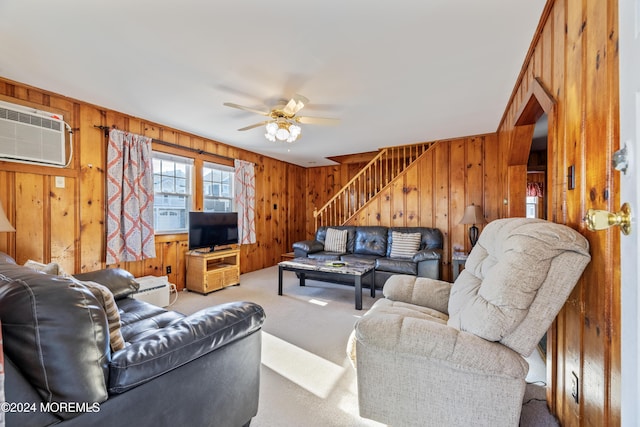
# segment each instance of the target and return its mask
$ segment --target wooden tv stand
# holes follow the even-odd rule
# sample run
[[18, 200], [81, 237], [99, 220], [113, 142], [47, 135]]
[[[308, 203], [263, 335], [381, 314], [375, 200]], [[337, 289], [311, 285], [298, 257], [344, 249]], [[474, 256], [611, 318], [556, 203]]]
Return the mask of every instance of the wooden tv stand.
[[225, 287], [239, 284], [240, 272], [240, 266], [239, 249], [235, 248], [207, 252], [191, 251], [186, 253], [186, 287], [189, 291], [193, 291], [204, 294], [221, 289]]

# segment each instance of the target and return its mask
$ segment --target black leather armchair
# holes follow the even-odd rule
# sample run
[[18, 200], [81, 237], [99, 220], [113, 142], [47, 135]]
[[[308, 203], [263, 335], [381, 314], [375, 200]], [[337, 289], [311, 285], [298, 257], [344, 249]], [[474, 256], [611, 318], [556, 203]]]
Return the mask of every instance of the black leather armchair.
[[92, 425], [178, 426], [247, 426], [258, 408], [261, 341], [261, 327], [265, 316], [261, 306], [248, 302], [236, 302], [210, 307], [188, 316], [127, 297], [138, 288], [133, 276], [124, 270], [111, 269], [75, 276], [80, 280], [98, 282], [110, 288], [118, 305], [125, 348], [114, 352], [110, 350], [108, 325], [104, 309], [90, 291], [72, 279], [40, 273], [18, 265], [7, 255], [0, 253], [0, 303], [5, 361], [5, 393], [7, 402], [28, 404], [29, 411], [5, 413], [7, 426]]

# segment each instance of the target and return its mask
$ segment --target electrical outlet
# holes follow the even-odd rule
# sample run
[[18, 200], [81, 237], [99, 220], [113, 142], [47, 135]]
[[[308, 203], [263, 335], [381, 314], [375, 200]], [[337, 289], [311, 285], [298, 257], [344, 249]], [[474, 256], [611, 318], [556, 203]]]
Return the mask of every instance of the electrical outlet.
[[576, 404], [579, 403], [579, 381], [578, 377], [576, 373], [572, 371], [571, 374], [572, 374], [571, 381], [571, 394]]
[[166, 269], [166, 274], [171, 274], [172, 268], [171, 270], [171, 266], [167, 266]]

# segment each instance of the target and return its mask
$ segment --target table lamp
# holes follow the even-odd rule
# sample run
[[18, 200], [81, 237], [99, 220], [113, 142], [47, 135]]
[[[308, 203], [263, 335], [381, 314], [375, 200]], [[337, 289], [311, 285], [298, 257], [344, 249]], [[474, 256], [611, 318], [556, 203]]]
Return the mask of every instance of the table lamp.
[[486, 223], [481, 206], [471, 204], [465, 208], [464, 214], [462, 220], [461, 218], [460, 224], [466, 224], [464, 225], [473, 224], [469, 229], [469, 237], [472, 249], [474, 247], [478, 239], [479, 232], [476, 224], [482, 224]]
[[14, 227], [12, 226], [7, 217], [1, 203], [0, 204], [0, 232], [14, 232], [16, 231]]

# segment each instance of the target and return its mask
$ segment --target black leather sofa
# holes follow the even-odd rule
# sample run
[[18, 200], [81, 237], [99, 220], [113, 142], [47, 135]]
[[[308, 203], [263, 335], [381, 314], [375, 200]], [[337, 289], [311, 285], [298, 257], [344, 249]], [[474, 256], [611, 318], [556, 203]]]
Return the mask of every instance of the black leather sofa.
[[0, 316], [2, 327], [5, 368], [5, 398], [16, 409], [5, 413], [7, 426], [173, 426], [247, 426], [257, 411], [258, 405], [261, 353], [261, 327], [265, 316], [261, 306], [248, 302], [236, 302], [209, 307], [187, 317], [129, 297], [139, 287], [130, 273], [119, 269], [109, 269], [74, 276], [79, 280], [98, 282], [110, 288], [116, 300], [121, 319], [121, 331], [127, 346], [119, 351], [111, 351], [105, 310], [90, 290], [72, 279], [44, 274], [16, 264], [8, 255], [0, 253]]
[[[443, 243], [443, 236], [440, 230], [436, 228], [420, 227], [349, 226], [348, 226], [321, 226], [316, 231], [315, 239], [293, 243], [294, 257], [306, 257], [329, 261], [359, 261], [368, 260], [375, 263], [375, 287], [381, 289], [388, 278], [395, 274], [405, 274], [440, 279]], [[402, 233], [421, 233], [421, 240], [418, 251], [409, 259], [391, 257], [394, 231]], [[323, 250], [328, 228], [347, 230], [347, 240], [345, 252], [331, 252]], [[317, 280], [324, 280], [324, 275], [308, 272], [305, 278]]]

